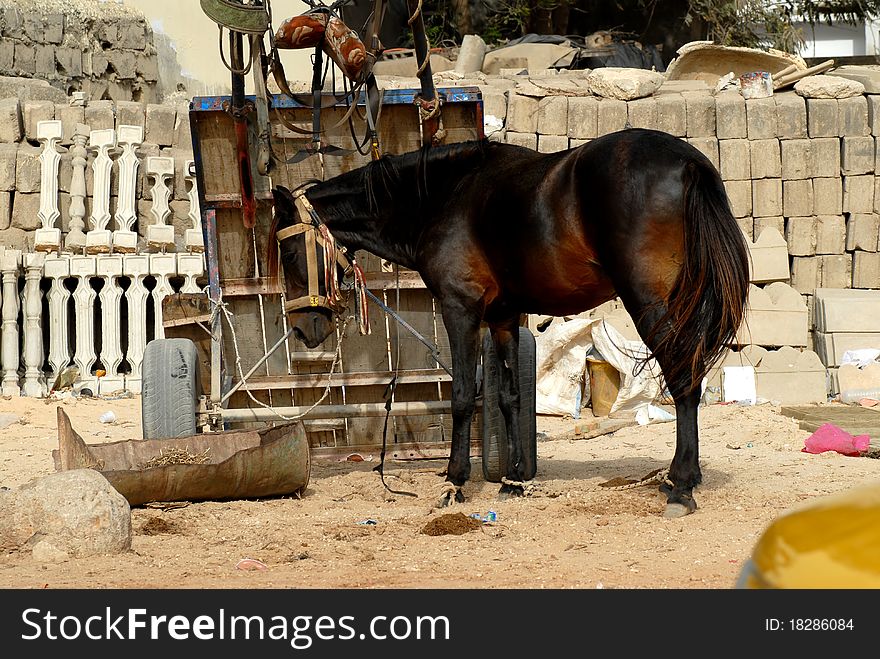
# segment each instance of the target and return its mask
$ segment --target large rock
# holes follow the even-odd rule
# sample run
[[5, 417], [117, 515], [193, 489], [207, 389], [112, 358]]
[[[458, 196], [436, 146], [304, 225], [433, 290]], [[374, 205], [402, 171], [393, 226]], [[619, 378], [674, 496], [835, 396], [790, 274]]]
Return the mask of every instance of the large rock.
[[40, 79], [4, 76], [0, 76], [0, 99], [16, 97], [23, 101], [50, 101], [54, 103], [67, 103], [68, 99], [65, 92]]
[[802, 79], [795, 84], [794, 89], [798, 95], [808, 98], [833, 99], [847, 98], [861, 95], [865, 93], [865, 86], [860, 82], [832, 75], [814, 75]]
[[15, 490], [0, 492], [0, 551], [30, 549], [40, 560], [57, 560], [66, 556], [83, 557], [127, 551], [131, 545], [131, 516], [128, 501], [98, 472], [90, 468], [57, 473], [37, 479]]
[[663, 75], [659, 73], [642, 69], [605, 67], [593, 70], [587, 79], [591, 92], [598, 96], [626, 101], [651, 96], [658, 89], [665, 79]]

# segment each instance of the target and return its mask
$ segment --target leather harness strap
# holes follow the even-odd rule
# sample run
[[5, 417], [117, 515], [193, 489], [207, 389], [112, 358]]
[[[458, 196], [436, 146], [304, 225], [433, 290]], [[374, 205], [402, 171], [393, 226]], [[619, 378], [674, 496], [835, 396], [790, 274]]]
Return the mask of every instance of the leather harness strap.
[[[345, 306], [339, 291], [335, 268], [328, 268], [326, 264], [334, 262], [347, 271], [356, 265], [346, 255], [342, 249], [337, 248], [335, 241], [327, 228], [318, 219], [313, 207], [303, 193], [295, 194], [295, 204], [301, 221], [278, 231], [275, 237], [279, 243], [286, 239], [304, 233], [307, 267], [308, 288], [307, 295], [285, 302], [284, 307], [285, 312], [308, 307], [323, 307], [335, 312]], [[325, 295], [320, 293], [317, 251], [319, 244], [323, 250], [325, 259]]]

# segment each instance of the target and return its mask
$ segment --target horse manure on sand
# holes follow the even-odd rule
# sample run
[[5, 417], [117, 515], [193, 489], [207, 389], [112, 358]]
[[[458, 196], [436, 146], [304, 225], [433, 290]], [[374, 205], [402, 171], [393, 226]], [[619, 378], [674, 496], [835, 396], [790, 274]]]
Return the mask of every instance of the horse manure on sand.
[[421, 533], [430, 536], [453, 535], [462, 535], [470, 531], [478, 529], [482, 526], [482, 521], [474, 518], [469, 517], [460, 512], [458, 513], [448, 513], [435, 518], [428, 522], [423, 528]]

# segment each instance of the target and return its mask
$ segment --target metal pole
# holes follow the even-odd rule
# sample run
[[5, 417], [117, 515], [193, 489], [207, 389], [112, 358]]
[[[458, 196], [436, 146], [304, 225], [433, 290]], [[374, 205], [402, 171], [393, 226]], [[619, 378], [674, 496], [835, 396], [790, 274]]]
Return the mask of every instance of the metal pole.
[[[262, 408], [221, 409], [217, 411], [224, 422], [246, 422], [277, 421], [281, 419], [280, 415], [305, 419], [331, 419], [355, 417], [384, 417], [387, 411], [384, 403], [363, 403], [361, 404], [329, 405], [319, 405], [309, 411], [310, 406], [278, 407], [273, 410]], [[418, 416], [451, 413], [451, 401], [433, 401], [431, 402], [396, 402], [390, 412], [390, 416]]]

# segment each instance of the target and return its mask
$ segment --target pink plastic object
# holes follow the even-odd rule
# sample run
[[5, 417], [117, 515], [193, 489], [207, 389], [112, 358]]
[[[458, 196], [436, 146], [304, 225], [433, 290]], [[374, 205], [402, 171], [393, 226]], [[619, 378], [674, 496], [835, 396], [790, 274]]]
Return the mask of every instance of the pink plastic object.
[[865, 435], [853, 436], [837, 426], [827, 423], [821, 426], [809, 437], [805, 441], [805, 448], [801, 451], [813, 454], [817, 454], [829, 451], [835, 451], [841, 454], [855, 457], [868, 450], [871, 436]]

